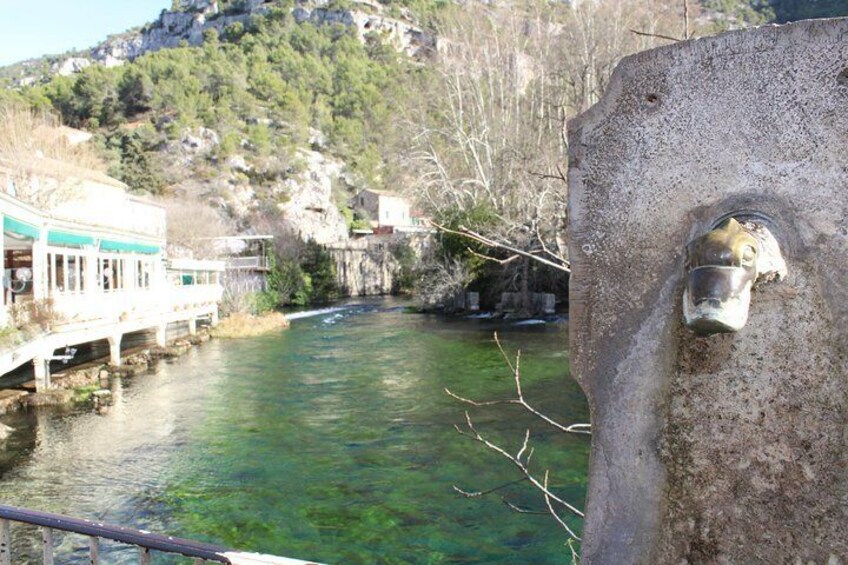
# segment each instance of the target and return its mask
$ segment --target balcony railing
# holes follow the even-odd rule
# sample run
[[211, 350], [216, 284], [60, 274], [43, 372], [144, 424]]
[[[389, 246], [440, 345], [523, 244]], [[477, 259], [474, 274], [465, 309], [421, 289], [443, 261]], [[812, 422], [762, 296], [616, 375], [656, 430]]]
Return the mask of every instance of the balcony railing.
[[21, 559], [12, 554], [11, 536], [12, 522], [41, 527], [43, 565], [55, 565], [53, 534], [56, 530], [88, 537], [90, 565], [100, 565], [100, 540], [106, 540], [137, 547], [140, 565], [151, 565], [153, 551], [192, 558], [194, 565], [209, 563], [271, 565], [284, 563], [292, 565], [315, 565], [304, 561], [253, 554], [245, 554], [210, 544], [151, 533], [133, 529], [10, 506], [0, 505], [0, 565], [12, 565]]
[[268, 261], [267, 257], [261, 256], [249, 256], [247, 257], [232, 257], [227, 259], [226, 263], [227, 269], [258, 269], [256, 270], [268, 269]]

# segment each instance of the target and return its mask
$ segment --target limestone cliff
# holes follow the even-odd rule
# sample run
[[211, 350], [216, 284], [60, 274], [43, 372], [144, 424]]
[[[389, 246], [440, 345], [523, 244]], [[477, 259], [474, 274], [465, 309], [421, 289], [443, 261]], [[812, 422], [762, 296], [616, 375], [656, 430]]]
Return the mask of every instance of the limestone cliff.
[[[66, 75], [78, 72], [95, 62], [108, 67], [121, 65], [146, 53], [179, 46], [183, 42], [191, 46], [202, 45], [205, 31], [214, 29], [222, 35], [229, 26], [239, 23], [247, 26], [254, 15], [267, 15], [277, 4], [272, 0], [246, 0], [238, 9], [220, 10], [216, 0], [184, 0], [181, 11], [164, 10], [154, 22], [136, 30], [112, 36], [86, 53], [60, 58], [50, 68], [50, 73]], [[291, 11], [295, 22], [319, 25], [340, 24], [354, 28], [359, 39], [364, 43], [368, 34], [378, 34], [389, 41], [399, 51], [413, 57], [424, 57], [436, 49], [436, 40], [434, 36], [413, 23], [409, 11], [402, 11], [399, 19], [384, 14], [384, 8], [378, 3], [365, 0], [354, 1], [352, 9], [330, 8], [325, 1], [314, 2], [301, 2]], [[30, 82], [36, 77], [25, 77]]]
[[388, 294], [392, 293], [396, 286], [395, 282], [399, 274], [400, 268], [399, 263], [390, 250], [388, 242], [379, 242], [374, 240], [362, 239], [334, 245], [329, 248], [330, 253], [336, 263], [339, 286], [344, 296], [368, 296]]
[[343, 163], [315, 151], [300, 150], [297, 155], [305, 165], [305, 170], [293, 178], [281, 182], [278, 188], [288, 195], [288, 200], [277, 205], [283, 216], [282, 221], [289, 231], [296, 234], [304, 241], [311, 240], [323, 245], [346, 241], [349, 237], [346, 222], [332, 198], [332, 186], [342, 175]]

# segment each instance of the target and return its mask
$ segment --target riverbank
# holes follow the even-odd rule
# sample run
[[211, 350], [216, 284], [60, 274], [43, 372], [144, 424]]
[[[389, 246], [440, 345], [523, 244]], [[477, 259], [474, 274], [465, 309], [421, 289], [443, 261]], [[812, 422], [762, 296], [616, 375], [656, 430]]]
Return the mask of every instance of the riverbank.
[[157, 346], [136, 348], [124, 353], [123, 363], [119, 366], [110, 365], [102, 359], [73, 367], [63, 371], [58, 371], [51, 375], [51, 390], [36, 393], [34, 382], [24, 384], [21, 389], [12, 389], [0, 390], [0, 416], [26, 408], [53, 406], [83, 405], [91, 402], [98, 411], [106, 410], [111, 401], [110, 382], [113, 377], [133, 377], [150, 371], [157, 361], [177, 358], [186, 354], [192, 347], [208, 342], [211, 337], [209, 330], [202, 328], [196, 334], [173, 340], [164, 347]]

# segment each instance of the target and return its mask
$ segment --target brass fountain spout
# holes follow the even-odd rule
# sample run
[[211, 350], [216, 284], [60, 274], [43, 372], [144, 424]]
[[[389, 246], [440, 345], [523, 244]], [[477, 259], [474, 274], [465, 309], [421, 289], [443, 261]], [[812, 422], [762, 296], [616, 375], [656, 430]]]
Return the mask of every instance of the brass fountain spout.
[[683, 299], [683, 311], [686, 325], [697, 334], [706, 335], [740, 331], [747, 322], [752, 288], [757, 284], [783, 278], [787, 272], [778, 242], [763, 223], [755, 219], [738, 219], [730, 217], [707, 233], [691, 242], [687, 247], [686, 282]]

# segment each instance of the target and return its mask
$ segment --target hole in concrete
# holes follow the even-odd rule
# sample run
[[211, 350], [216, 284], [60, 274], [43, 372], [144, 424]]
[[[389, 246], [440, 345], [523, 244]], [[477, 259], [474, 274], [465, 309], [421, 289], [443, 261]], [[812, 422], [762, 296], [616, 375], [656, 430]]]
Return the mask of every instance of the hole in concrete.
[[648, 94], [645, 98], [645, 100], [648, 106], [653, 106], [657, 105], [659, 101], [659, 97], [657, 94], [653, 93], [652, 94]]
[[837, 76], [837, 81], [840, 85], [844, 86], [848, 86], [848, 68], [844, 68]]

